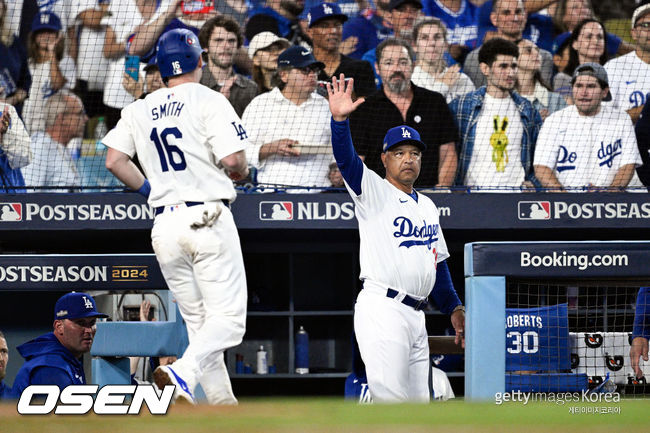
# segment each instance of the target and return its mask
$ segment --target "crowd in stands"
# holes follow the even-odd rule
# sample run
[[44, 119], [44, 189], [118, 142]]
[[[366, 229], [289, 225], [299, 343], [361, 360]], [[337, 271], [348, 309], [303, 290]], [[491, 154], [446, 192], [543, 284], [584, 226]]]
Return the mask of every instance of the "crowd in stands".
[[332, 155], [326, 83], [342, 75], [354, 81], [355, 96], [366, 100], [349, 119], [354, 144], [367, 165], [382, 174], [382, 138], [389, 127], [405, 124], [415, 128], [427, 144], [417, 188], [472, 191], [585, 190], [647, 191], [650, 181], [650, 124], [643, 112], [650, 89], [650, 5], [647, 0], [600, 1], [582, 0], [349, 0], [324, 3], [318, 0], [231, 0], [201, 1], [157, 0], [0, 0], [0, 168], [4, 192], [74, 192], [118, 184], [103, 165], [102, 136], [119, 122], [121, 109], [164, 86], [156, 61], [157, 41], [168, 30], [185, 27], [197, 35], [204, 52], [201, 84], [225, 95], [241, 118], [252, 175], [238, 185], [247, 191], [319, 192], [343, 186]]

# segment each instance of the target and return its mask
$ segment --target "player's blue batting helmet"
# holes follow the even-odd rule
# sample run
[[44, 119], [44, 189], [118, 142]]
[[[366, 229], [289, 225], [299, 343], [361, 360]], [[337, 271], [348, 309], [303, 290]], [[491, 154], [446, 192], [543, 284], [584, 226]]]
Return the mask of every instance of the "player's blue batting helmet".
[[203, 51], [201, 47], [197, 36], [189, 30], [185, 29], [174, 29], [163, 34], [158, 41], [157, 50], [157, 63], [159, 67], [161, 76], [165, 78], [184, 74], [193, 71], [197, 67], [199, 59]]

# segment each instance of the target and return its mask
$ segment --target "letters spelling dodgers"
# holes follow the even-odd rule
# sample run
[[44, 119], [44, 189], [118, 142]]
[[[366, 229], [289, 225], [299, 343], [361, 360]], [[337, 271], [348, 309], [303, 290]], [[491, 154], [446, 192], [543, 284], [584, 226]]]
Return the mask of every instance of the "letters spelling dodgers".
[[[86, 414], [92, 409], [95, 414], [106, 415], [136, 415], [140, 413], [144, 402], [152, 415], [165, 415], [170, 405], [174, 391], [174, 385], [166, 385], [159, 396], [153, 385], [106, 385], [98, 391], [99, 385], [69, 385], [61, 391], [56, 385], [31, 385], [24, 390], [17, 405], [17, 412], [23, 415], [39, 415], [48, 414], [54, 411], [56, 415], [67, 414]], [[38, 403], [33, 402], [35, 396], [45, 396], [45, 401], [38, 400]], [[127, 397], [132, 395], [130, 403], [125, 402]]]

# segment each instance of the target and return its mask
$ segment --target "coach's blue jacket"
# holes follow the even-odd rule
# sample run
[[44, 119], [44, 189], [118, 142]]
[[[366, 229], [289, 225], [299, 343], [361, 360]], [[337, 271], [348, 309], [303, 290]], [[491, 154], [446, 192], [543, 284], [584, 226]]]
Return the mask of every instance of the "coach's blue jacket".
[[13, 394], [15, 398], [19, 397], [24, 389], [30, 385], [57, 385], [61, 390], [69, 385], [86, 383], [83, 367], [81, 360], [77, 358], [57, 340], [54, 334], [50, 332], [17, 347], [18, 351], [26, 360], [16, 376], [13, 386]]
[[0, 381], [0, 400], [12, 398], [13, 394], [12, 393], [12, 388], [7, 385], [6, 385], [4, 381]]

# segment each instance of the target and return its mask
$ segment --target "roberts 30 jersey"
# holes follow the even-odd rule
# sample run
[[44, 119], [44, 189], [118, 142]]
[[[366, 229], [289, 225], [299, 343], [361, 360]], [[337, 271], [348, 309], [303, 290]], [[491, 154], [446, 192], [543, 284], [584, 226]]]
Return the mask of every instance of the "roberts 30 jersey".
[[148, 203], [153, 207], [178, 204], [184, 202], [209, 202], [224, 199], [234, 201], [236, 194], [231, 181], [223, 169], [216, 166], [221, 159], [245, 148], [247, 136], [240, 119], [226, 98], [221, 94], [197, 83], [186, 83], [170, 88], [162, 88], [122, 109], [121, 119], [102, 141], [105, 145], [120, 151], [132, 157], [136, 152], [144, 172], [152, 185]]
[[568, 323], [568, 309], [566, 303], [551, 306], [532, 308], [506, 308], [506, 371], [550, 371], [567, 370], [571, 369], [570, 356], [570, 347]]
[[400, 190], [363, 165], [363, 173], [361, 183], [361, 194], [357, 195], [346, 181], [346, 186], [355, 204], [355, 213], [359, 224], [361, 278], [364, 282], [364, 286], [374, 285], [382, 289], [391, 288], [419, 298], [426, 298], [434, 287], [437, 264], [449, 257], [447, 246], [440, 226], [438, 209], [428, 197], [418, 193], [417, 200]]

